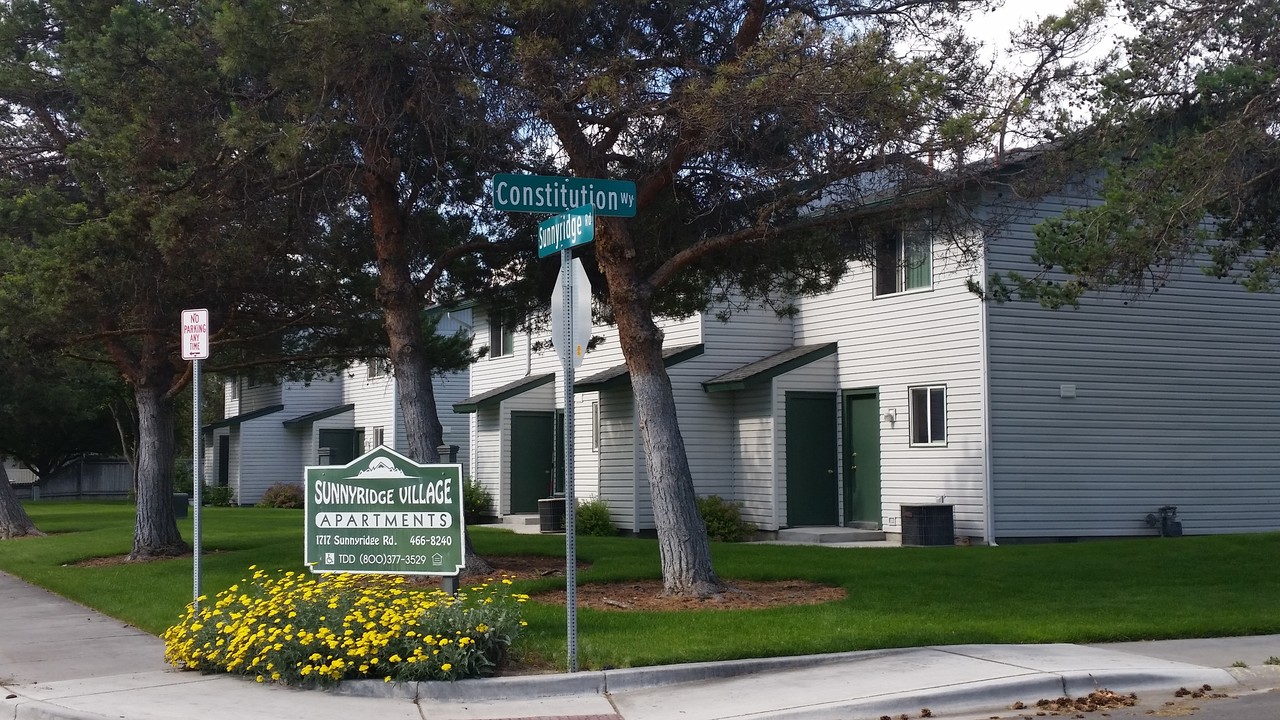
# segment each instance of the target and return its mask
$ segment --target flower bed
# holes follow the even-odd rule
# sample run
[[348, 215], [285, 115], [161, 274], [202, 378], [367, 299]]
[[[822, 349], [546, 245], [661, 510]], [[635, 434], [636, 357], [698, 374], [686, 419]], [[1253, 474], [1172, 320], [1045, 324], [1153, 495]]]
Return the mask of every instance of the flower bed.
[[166, 660], [176, 666], [208, 672], [225, 672], [254, 676], [258, 681], [302, 685], [332, 684], [345, 679], [374, 678], [392, 682], [459, 679], [489, 675], [505, 660], [507, 650], [525, 623], [521, 618], [521, 605], [528, 597], [510, 591], [510, 580], [490, 581], [452, 596], [439, 590], [414, 589], [402, 577], [385, 575], [329, 574], [314, 576], [292, 572], [271, 574], [250, 566], [254, 576], [219, 593], [211, 604], [202, 599], [199, 612], [191, 604], [179, 623], [165, 631]]

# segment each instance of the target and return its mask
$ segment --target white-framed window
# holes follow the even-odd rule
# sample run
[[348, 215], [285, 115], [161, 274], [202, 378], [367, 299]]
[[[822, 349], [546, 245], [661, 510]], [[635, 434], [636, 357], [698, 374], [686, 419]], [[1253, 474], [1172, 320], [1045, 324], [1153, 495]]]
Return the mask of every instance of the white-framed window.
[[875, 295], [880, 296], [916, 290], [923, 290], [932, 288], [932, 234], [927, 226], [919, 225], [898, 230], [881, 236], [877, 242], [875, 265]]
[[384, 427], [372, 427], [371, 432], [372, 440], [371, 449], [384, 445]]
[[236, 377], [229, 381], [230, 391], [230, 399], [235, 400], [239, 399], [240, 395], [240, 389], [242, 381], [241, 377]]
[[600, 447], [600, 427], [599, 404], [598, 400], [591, 403], [591, 450], [598, 451]]
[[514, 351], [514, 329], [511, 323], [504, 321], [500, 315], [495, 314], [491, 319], [489, 327], [489, 358], [496, 358], [512, 355]]
[[945, 386], [922, 386], [909, 388], [910, 442], [911, 446], [942, 446], [947, 444], [947, 395]]
[[370, 361], [367, 365], [367, 375], [368, 379], [372, 379], [389, 376], [390, 372], [390, 363], [388, 359], [378, 358]]

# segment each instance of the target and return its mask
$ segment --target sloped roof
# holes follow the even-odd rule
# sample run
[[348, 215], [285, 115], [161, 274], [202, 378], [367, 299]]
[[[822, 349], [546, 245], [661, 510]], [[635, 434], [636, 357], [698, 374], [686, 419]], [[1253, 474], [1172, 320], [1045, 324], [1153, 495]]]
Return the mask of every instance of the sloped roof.
[[216, 429], [238, 425], [245, 422], [278, 412], [284, 408], [284, 404], [278, 404], [265, 407], [208, 424], [203, 426], [203, 430], [208, 431]]
[[[575, 381], [574, 386], [575, 393], [610, 389], [630, 384], [630, 375], [627, 367], [624, 363], [612, 367], [581, 380]], [[702, 354], [704, 350], [704, 344], [695, 344], [665, 348], [663, 352], [664, 367], [669, 367]]]
[[475, 413], [481, 405], [497, 403], [528, 391], [552, 381], [556, 378], [554, 372], [536, 375], [530, 375], [513, 382], [467, 398], [453, 405], [454, 411], [460, 413]]
[[354, 410], [356, 404], [350, 403], [306, 414], [287, 420], [283, 421], [284, 427], [298, 427]]
[[702, 383], [706, 392], [720, 392], [740, 390], [765, 383], [778, 376], [835, 353], [837, 349], [837, 343], [822, 343], [795, 347], [735, 369]]

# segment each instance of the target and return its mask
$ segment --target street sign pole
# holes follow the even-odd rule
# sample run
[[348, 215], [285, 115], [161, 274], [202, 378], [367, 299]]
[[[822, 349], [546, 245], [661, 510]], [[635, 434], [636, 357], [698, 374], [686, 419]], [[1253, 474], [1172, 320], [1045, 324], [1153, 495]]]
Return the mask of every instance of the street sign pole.
[[576, 509], [574, 471], [574, 344], [573, 340], [574, 306], [572, 251], [567, 247], [561, 251], [561, 276], [564, 286], [560, 311], [562, 315], [561, 334], [555, 341], [562, 350], [559, 354], [563, 367], [565, 416], [564, 430], [566, 579], [566, 612], [568, 671], [572, 673], [578, 671], [577, 630], [576, 568]]
[[193, 606], [198, 612], [201, 595], [201, 551], [202, 541], [201, 518], [203, 476], [201, 460], [201, 437], [200, 426], [202, 406], [201, 377], [201, 360], [209, 357], [209, 326], [207, 309], [191, 309], [182, 311], [180, 320], [181, 334], [181, 358], [192, 362], [193, 422], [192, 438], [193, 528]]
[[201, 379], [201, 359], [193, 359], [193, 377], [192, 381], [193, 393], [193, 452], [192, 456], [193, 498], [193, 607], [198, 613], [201, 594], [201, 566], [202, 544], [201, 515], [203, 477], [201, 459], [201, 434], [200, 429], [202, 406]]

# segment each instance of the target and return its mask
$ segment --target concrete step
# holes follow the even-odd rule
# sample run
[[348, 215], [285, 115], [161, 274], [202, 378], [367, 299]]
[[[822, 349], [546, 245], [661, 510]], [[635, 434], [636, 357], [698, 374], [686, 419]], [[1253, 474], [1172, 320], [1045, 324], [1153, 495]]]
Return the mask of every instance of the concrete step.
[[869, 530], [834, 526], [832, 527], [802, 527], [782, 529], [778, 531], [777, 541], [784, 542], [812, 544], [858, 542], [873, 542], [885, 540], [885, 532], [878, 530]]
[[522, 526], [529, 525], [540, 525], [540, 518], [538, 514], [512, 514], [503, 516], [501, 525], [518, 525]]

